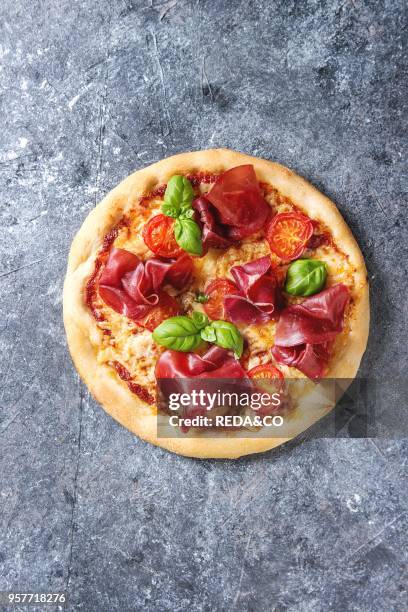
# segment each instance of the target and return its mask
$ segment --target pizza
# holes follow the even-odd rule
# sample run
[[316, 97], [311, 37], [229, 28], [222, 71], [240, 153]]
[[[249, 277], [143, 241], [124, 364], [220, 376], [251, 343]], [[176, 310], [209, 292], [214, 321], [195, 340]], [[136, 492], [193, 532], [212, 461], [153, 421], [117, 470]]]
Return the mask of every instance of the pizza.
[[[363, 256], [351, 232], [333, 202], [292, 171], [276, 163], [224, 149], [216, 149], [177, 154], [134, 173], [114, 188], [88, 216], [72, 242], [64, 288], [64, 320], [69, 348], [76, 368], [94, 397], [113, 418], [146, 441], [183, 455], [198, 457], [233, 458], [270, 449], [292, 438], [328, 411], [309, 402], [307, 409], [291, 401], [282, 404], [287, 423], [276, 436], [265, 435], [264, 427], [233, 426], [216, 429], [201, 424], [178, 428], [176, 436], [159, 436], [157, 420], [168, 413], [160, 395], [160, 381], [171, 381], [172, 389], [194, 382], [197, 389], [213, 380], [236, 381], [236, 385], [255, 384], [257, 379], [270, 381], [275, 389], [289, 380], [301, 381], [310, 398], [324, 379], [354, 379], [366, 347], [369, 327], [369, 304], [368, 281]], [[184, 415], [197, 417], [197, 410], [188, 405], [183, 407]]]

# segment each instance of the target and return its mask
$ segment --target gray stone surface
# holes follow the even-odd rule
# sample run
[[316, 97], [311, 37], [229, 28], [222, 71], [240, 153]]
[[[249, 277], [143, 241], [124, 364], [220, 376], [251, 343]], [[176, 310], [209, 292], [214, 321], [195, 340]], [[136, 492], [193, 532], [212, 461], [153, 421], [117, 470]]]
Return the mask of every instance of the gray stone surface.
[[364, 250], [372, 283], [372, 333], [362, 372], [381, 376], [407, 370], [406, 236], [406, 162], [407, 74], [403, 46], [408, 36], [404, 1], [203, 0], [199, 1], [84, 0], [3, 0], [0, 7], [0, 197], [1, 231], [0, 365], [2, 377], [0, 423], [0, 590], [69, 590], [69, 610], [185, 610], [368, 611], [407, 610], [407, 443], [402, 440], [313, 440], [235, 462], [193, 461], [144, 444], [110, 419], [91, 399], [78, 378], [67, 352], [61, 317], [61, 292], [67, 254], [73, 235], [98, 199], [130, 172], [173, 152], [216, 146], [226, 146], [280, 161], [307, 177], [337, 202]]

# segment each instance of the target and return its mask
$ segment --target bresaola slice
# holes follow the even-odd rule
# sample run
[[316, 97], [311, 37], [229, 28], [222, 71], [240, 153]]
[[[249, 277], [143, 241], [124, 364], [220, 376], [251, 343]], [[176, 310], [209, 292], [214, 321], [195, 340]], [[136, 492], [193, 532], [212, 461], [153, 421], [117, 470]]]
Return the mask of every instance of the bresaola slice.
[[158, 293], [164, 284], [168, 284], [177, 289], [181, 289], [189, 280], [192, 270], [192, 259], [187, 255], [183, 255], [178, 260], [163, 261], [156, 258], [151, 259], [144, 262], [139, 261], [133, 271], [127, 273], [122, 277], [121, 282], [126, 292], [138, 303], [145, 303], [153, 305], [158, 304]]
[[163, 260], [156, 258], [149, 259], [143, 263], [138, 256], [131, 252], [124, 249], [112, 248], [110, 254], [100, 278], [99, 284], [120, 287], [121, 281], [125, 276], [130, 279], [129, 273], [136, 276], [132, 284], [136, 284], [136, 278], [143, 286], [143, 290], [150, 290], [157, 291], [164, 283], [173, 285], [176, 289], [181, 289], [190, 279], [193, 267], [191, 258], [186, 254], [177, 259]]
[[218, 178], [210, 191], [206, 194], [206, 198], [217, 211], [220, 223], [224, 224], [225, 237], [231, 240], [239, 240], [256, 232], [262, 228], [268, 219], [271, 213], [270, 207], [263, 197], [253, 166], [248, 164], [236, 167], [226, 171]]
[[291, 367], [295, 367], [309, 378], [313, 380], [317, 380], [323, 376], [327, 368], [329, 357], [328, 345], [326, 344], [304, 344], [293, 347], [286, 347], [274, 346], [271, 353], [277, 362]]
[[[212, 406], [206, 403], [207, 394], [216, 395], [221, 387], [223, 392], [232, 394], [249, 389], [247, 375], [240, 363], [229, 350], [212, 345], [202, 356], [192, 352], [184, 353], [172, 350], [165, 350], [156, 363], [155, 374], [159, 391], [158, 398], [159, 408], [169, 413], [170, 399], [173, 393], [179, 397], [183, 394], [187, 394], [191, 398], [203, 391], [204, 395], [197, 406], [192, 402], [181, 408], [181, 413], [184, 418], [190, 418], [207, 415]], [[180, 430], [187, 432], [189, 428], [183, 425]]]
[[219, 378], [221, 379], [244, 378], [246, 374], [239, 361], [235, 358], [231, 352], [226, 349], [216, 346], [212, 346], [201, 356], [195, 353], [189, 352], [185, 353], [172, 350], [168, 350], [164, 351], [157, 362], [155, 371], [156, 379], [173, 378]]
[[297, 346], [301, 344], [321, 344], [334, 339], [336, 335], [342, 331], [344, 311], [349, 299], [349, 290], [344, 284], [340, 283], [302, 301], [302, 303], [286, 307], [282, 312], [277, 325], [275, 337], [275, 344], [286, 347]]
[[195, 219], [202, 229], [202, 242], [204, 249], [213, 248], [225, 249], [247, 236], [258, 231], [264, 226], [271, 214], [271, 209], [263, 197], [252, 165], [243, 165], [228, 170], [219, 176], [212, 188], [206, 195], [196, 198], [193, 203], [193, 207], [196, 212]]
[[127, 317], [128, 318], [136, 321], [142, 319], [151, 309], [151, 305], [145, 303], [139, 304], [132, 299], [124, 289], [104, 285], [99, 287], [99, 295], [106, 304], [115, 311]]
[[281, 297], [276, 278], [273, 272], [270, 256], [266, 256], [243, 265], [232, 267], [231, 272], [237, 287], [237, 295], [226, 295], [224, 299], [224, 306], [227, 319], [234, 323], [257, 324], [264, 323], [276, 317], [278, 311], [281, 304]]
[[[143, 262], [134, 254], [126, 250], [113, 248], [110, 253], [104, 269], [99, 280], [99, 294], [105, 303], [117, 312], [137, 321], [141, 320], [154, 308], [158, 306], [161, 299], [164, 295], [162, 288], [165, 285], [170, 285], [179, 290], [189, 282], [192, 271], [192, 259], [186, 254], [175, 260], [161, 260], [156, 257]], [[166, 308], [169, 317], [178, 313], [178, 303], [166, 293]]]
[[121, 279], [125, 274], [133, 271], [137, 267], [141, 260], [133, 253], [127, 250], [123, 249], [112, 248], [110, 252], [109, 256], [99, 280], [99, 284], [119, 288], [121, 287]]
[[202, 232], [202, 243], [205, 250], [211, 247], [214, 248], [227, 248], [233, 244], [233, 241], [226, 236], [227, 232], [226, 227], [220, 224], [217, 219], [217, 211], [213, 205], [204, 197], [199, 197], [193, 201], [193, 207], [196, 212], [196, 220], [200, 225]]
[[289, 306], [282, 311], [277, 325], [275, 337], [275, 345], [272, 350], [272, 354], [276, 361], [296, 368], [312, 379], [320, 378], [326, 371], [329, 357], [328, 350], [328, 345], [343, 329], [344, 312], [349, 300], [349, 290], [344, 284], [339, 283], [311, 297], [307, 298], [300, 304]]

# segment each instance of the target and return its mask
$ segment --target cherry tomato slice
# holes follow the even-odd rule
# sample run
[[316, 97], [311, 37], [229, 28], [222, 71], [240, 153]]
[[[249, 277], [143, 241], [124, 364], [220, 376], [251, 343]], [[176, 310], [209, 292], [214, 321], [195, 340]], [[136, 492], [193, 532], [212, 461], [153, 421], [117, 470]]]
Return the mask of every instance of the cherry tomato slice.
[[272, 364], [268, 364], [260, 365], [256, 366], [249, 370], [248, 375], [252, 378], [258, 378], [262, 379], [270, 378], [284, 380], [284, 376], [278, 368]]
[[180, 255], [184, 252], [177, 243], [174, 236], [174, 228], [175, 220], [171, 217], [161, 214], [159, 214], [151, 218], [144, 227], [142, 233], [145, 244], [147, 245], [149, 249], [159, 256], [169, 258], [173, 258]]
[[284, 380], [284, 376], [278, 368], [272, 364], [268, 363], [263, 365], [256, 366], [248, 371], [248, 376], [253, 379], [260, 379], [262, 382], [258, 384], [263, 390], [269, 393], [283, 393], [285, 388]]
[[161, 322], [170, 317], [177, 316], [180, 312], [180, 307], [177, 301], [171, 296], [163, 291], [159, 293], [159, 303], [151, 309], [146, 316], [141, 319], [136, 321], [139, 325], [151, 331], [153, 331]]
[[300, 213], [284, 213], [278, 214], [273, 218], [266, 231], [266, 238], [272, 251], [284, 261], [290, 261], [299, 257], [305, 249], [308, 241], [313, 233], [313, 223], [307, 216]]
[[226, 295], [233, 294], [238, 292], [236, 285], [231, 281], [227, 279], [216, 279], [210, 282], [206, 289], [205, 293], [209, 299], [204, 305], [204, 309], [209, 318], [216, 320], [225, 320], [224, 303], [224, 299]]

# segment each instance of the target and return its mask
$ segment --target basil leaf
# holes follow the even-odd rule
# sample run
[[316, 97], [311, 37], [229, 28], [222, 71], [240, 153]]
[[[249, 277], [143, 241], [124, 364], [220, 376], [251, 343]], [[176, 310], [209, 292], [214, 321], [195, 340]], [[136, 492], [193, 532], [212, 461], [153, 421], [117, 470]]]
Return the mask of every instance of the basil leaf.
[[236, 358], [240, 358], [243, 351], [243, 339], [239, 331], [235, 325], [226, 321], [219, 320], [213, 322], [201, 332], [201, 336], [203, 339], [203, 332], [204, 330], [206, 337], [212, 333], [207, 331], [209, 326], [215, 334], [215, 340], [210, 340], [216, 344], [216, 345], [233, 351]]
[[203, 313], [198, 311], [193, 311], [191, 317], [197, 329], [200, 330], [206, 326], [208, 325], [209, 321], [208, 317]]
[[189, 253], [197, 255], [201, 255], [202, 251], [201, 230], [197, 223], [191, 219], [185, 219], [177, 218], [175, 224], [174, 233], [177, 244], [184, 250]]
[[178, 217], [182, 209], [190, 209], [194, 195], [192, 186], [189, 180], [183, 176], [179, 175], [174, 175], [169, 179], [164, 196], [164, 202], [162, 206], [162, 212], [167, 215], [171, 212], [169, 216]]
[[196, 294], [195, 301], [198, 303], [204, 304], [208, 302], [209, 298], [206, 294], [199, 292]]
[[232, 350], [237, 358], [241, 357], [243, 349], [243, 339], [239, 331], [234, 324], [224, 321], [214, 321], [210, 324], [207, 316], [203, 313], [194, 310], [191, 317], [181, 316], [172, 317], [164, 321], [158, 326], [154, 330], [152, 335], [155, 342], [169, 349], [184, 352], [192, 351], [199, 346], [202, 340], [213, 343], [223, 348]]
[[216, 341], [216, 333], [214, 329], [211, 325], [209, 325], [202, 329], [200, 333], [202, 339], [208, 342], [212, 342], [212, 343]]
[[190, 208], [180, 212], [179, 218], [182, 219], [190, 219], [194, 218], [195, 213], [194, 209]]
[[164, 202], [161, 207], [161, 210], [163, 214], [170, 217], [177, 218], [178, 216], [178, 209], [171, 204]]
[[287, 271], [285, 286], [285, 291], [292, 295], [307, 297], [316, 294], [323, 288], [327, 277], [327, 269], [325, 263], [319, 260], [311, 259], [300, 259], [293, 262], [289, 267]]
[[155, 328], [152, 335], [155, 342], [167, 348], [183, 352], [188, 352], [193, 350], [198, 347], [201, 342], [201, 338], [199, 330], [193, 320], [186, 316], [176, 316], [163, 321], [159, 326]]

